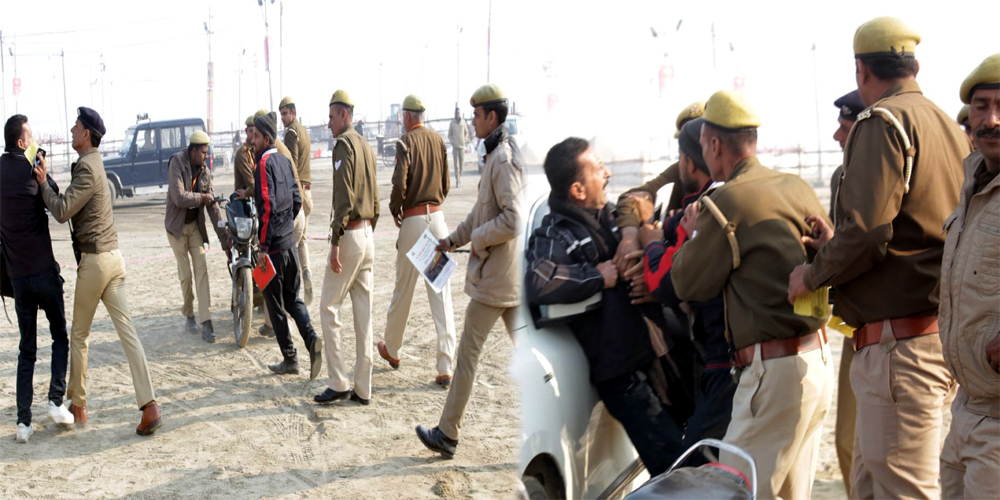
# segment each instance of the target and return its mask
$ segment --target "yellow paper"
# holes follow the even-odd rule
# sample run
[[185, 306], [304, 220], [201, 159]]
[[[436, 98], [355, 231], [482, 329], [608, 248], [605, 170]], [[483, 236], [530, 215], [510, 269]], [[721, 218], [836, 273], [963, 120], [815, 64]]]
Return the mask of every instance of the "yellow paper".
[[31, 164], [34, 169], [35, 164], [35, 160], [37, 155], [38, 149], [38, 145], [36, 141], [32, 141], [32, 142], [25, 151], [25, 156]]
[[798, 297], [795, 301], [794, 306], [794, 311], [797, 315], [813, 317], [823, 319], [827, 317], [828, 313], [829, 287], [821, 287], [808, 295]]

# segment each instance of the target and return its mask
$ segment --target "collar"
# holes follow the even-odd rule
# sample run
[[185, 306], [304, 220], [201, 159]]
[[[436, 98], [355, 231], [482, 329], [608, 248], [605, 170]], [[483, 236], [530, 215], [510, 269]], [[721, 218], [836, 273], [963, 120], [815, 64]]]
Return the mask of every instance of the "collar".
[[749, 156], [738, 161], [734, 167], [732, 173], [727, 181], [731, 181], [750, 170], [760, 165], [756, 156]]
[[94, 147], [89, 147], [79, 154], [79, 156], [81, 159], [85, 156], [95, 153], [99, 155], [99, 151], [98, 148]]
[[416, 129], [424, 126], [424, 124], [423, 123], [419, 123], [417, 124], [416, 124], [407, 131], [407, 132], [411, 132]]
[[681, 202], [682, 206], [687, 206], [692, 202], [698, 199], [705, 194], [714, 183], [714, 181], [710, 178], [703, 186], [700, 190], [694, 193], [689, 194], [683, 197]]
[[503, 123], [501, 124], [484, 139], [484, 146], [487, 155], [491, 154], [494, 149], [502, 142], [505, 142], [508, 138], [507, 130]]
[[887, 89], [885, 93], [880, 98], [880, 100], [896, 95], [907, 93], [923, 93], [915, 79], [908, 78], [897, 81]]

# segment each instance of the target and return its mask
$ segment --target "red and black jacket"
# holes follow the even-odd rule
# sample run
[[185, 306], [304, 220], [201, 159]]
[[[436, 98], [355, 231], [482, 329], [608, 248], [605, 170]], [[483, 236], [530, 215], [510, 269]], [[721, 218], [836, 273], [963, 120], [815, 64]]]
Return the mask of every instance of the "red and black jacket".
[[257, 156], [254, 177], [255, 184], [254, 197], [259, 219], [259, 229], [260, 251], [273, 254], [295, 247], [294, 231], [293, 226], [295, 217], [301, 208], [302, 200], [292, 169], [291, 161], [277, 152], [277, 148], [271, 147]]

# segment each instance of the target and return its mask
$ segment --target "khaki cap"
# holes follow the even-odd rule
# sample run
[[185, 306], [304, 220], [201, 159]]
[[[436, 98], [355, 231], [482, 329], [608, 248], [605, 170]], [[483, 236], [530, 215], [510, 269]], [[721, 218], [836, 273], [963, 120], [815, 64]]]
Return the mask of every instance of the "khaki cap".
[[294, 101], [290, 96], [286, 96], [280, 101], [279, 106], [279, 110], [289, 105], [295, 105]]
[[255, 114], [251, 114], [246, 118], [245, 122], [245, 126], [247, 127], [251, 127], [253, 126]]
[[489, 83], [478, 88], [474, 93], [470, 99], [470, 105], [476, 107], [506, 101], [506, 97], [502, 90], [495, 84]]
[[208, 134], [200, 130], [195, 130], [190, 136], [189, 140], [189, 144], [196, 145], [207, 145], [211, 142]]
[[[255, 120], [260, 117], [268, 114], [270, 112], [266, 109], [261, 108], [252, 115], [252, 119]], [[251, 120], [251, 125], [253, 124]]]
[[900, 20], [892, 17], [879, 17], [862, 24], [856, 31], [854, 39], [854, 49], [855, 57], [892, 55], [897, 56], [914, 56], [916, 47], [922, 39], [919, 35]]
[[675, 123], [677, 130], [675, 131], [674, 138], [679, 138], [681, 133], [681, 129], [686, 122], [700, 117], [704, 114], [705, 107], [705, 103], [701, 101], [696, 101], [681, 111], [677, 117]]
[[725, 129], [736, 130], [748, 128], [756, 128], [760, 126], [760, 117], [746, 99], [741, 95], [732, 91], [722, 90], [712, 95], [705, 105], [705, 111], [702, 117], [706, 122]]
[[425, 111], [426, 109], [422, 102], [420, 98], [414, 94], [410, 94], [404, 98], [402, 105], [403, 110], [418, 112]]
[[348, 107], [353, 110], [354, 108], [354, 104], [351, 98], [346, 91], [339, 89], [333, 93], [329, 103], [330, 105], [337, 104], [343, 105]]
[[966, 125], [969, 117], [970, 105], [966, 103], [961, 109], [958, 114], [956, 118], [957, 122], [961, 125]]
[[967, 104], [971, 104], [972, 93], [977, 86], [983, 85], [989, 88], [1000, 88], [1000, 53], [996, 53], [986, 58], [963, 82], [961, 86], [960, 97], [963, 103]]

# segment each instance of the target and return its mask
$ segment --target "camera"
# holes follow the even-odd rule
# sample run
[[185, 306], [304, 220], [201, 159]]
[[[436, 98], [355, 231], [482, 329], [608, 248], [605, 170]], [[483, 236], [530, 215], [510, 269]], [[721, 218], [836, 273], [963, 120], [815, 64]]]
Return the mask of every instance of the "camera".
[[[38, 148], [37, 152], [43, 157], [41, 158], [45, 158], [47, 154], [46, 150], [42, 149], [43, 148]], [[34, 161], [35, 166], [39, 166], [42, 164], [41, 163], [37, 157], [34, 160]]]

